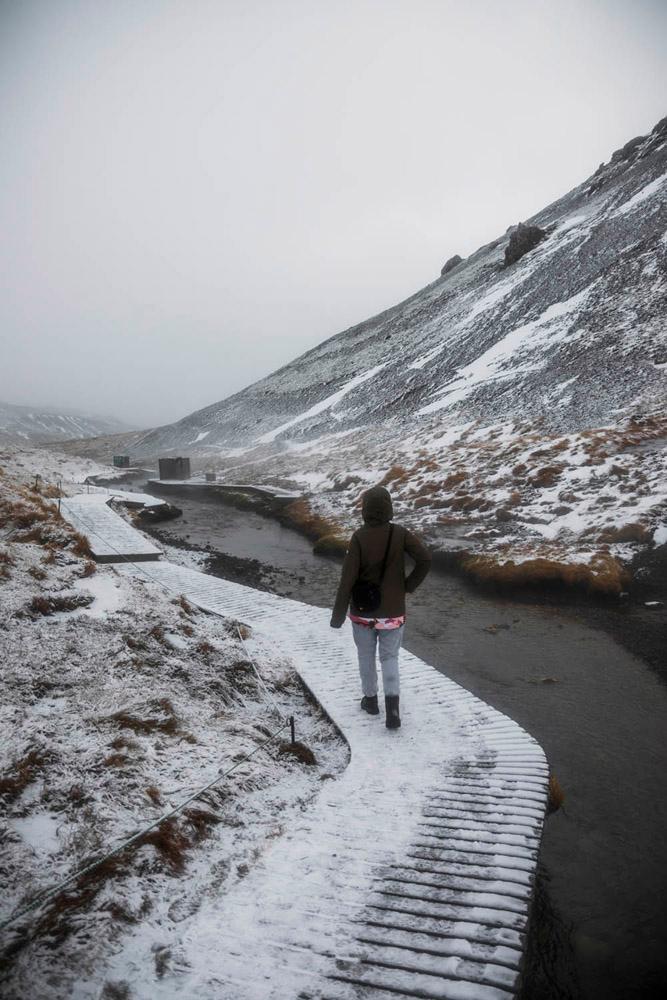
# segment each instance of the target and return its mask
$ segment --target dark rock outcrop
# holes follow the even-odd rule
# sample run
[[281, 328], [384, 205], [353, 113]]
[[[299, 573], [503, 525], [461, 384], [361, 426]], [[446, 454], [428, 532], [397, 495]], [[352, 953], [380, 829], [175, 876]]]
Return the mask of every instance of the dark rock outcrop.
[[444, 265], [441, 271], [441, 277], [447, 274], [461, 263], [463, 259], [460, 255], [457, 254], [448, 259]]
[[532, 249], [547, 235], [546, 231], [537, 226], [527, 226], [520, 222], [511, 235], [508, 245], [505, 251], [505, 265], [509, 266], [517, 261]]

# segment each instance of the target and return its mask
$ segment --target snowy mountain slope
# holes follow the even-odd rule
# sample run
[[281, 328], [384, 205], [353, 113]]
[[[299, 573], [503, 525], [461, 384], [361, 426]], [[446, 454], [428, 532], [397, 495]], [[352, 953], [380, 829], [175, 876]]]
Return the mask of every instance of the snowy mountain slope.
[[664, 401], [666, 261], [667, 199], [667, 118], [647, 137], [629, 144], [581, 185], [528, 221], [548, 231], [538, 246], [515, 264], [504, 267], [509, 231], [403, 303], [332, 338], [251, 387], [144, 438], [142, 448], [206, 451], [255, 443], [279, 447], [289, 441], [304, 441], [327, 432], [393, 421], [400, 427], [417, 420], [428, 427], [472, 418], [488, 422], [519, 417], [553, 430], [581, 429], [607, 422], [611, 412], [653, 409]]
[[127, 429], [126, 425], [112, 418], [93, 417], [71, 412], [15, 405], [0, 402], [0, 443], [16, 442], [56, 441], [91, 437], [119, 432]]
[[139, 460], [170, 452], [190, 454], [199, 463], [246, 481], [269, 481], [305, 489], [318, 511], [349, 527], [357, 520], [359, 491], [380, 480], [390, 484], [398, 516], [424, 531], [437, 548], [468, 548], [476, 555], [475, 571], [486, 572], [480, 556], [497, 565], [522, 565], [538, 556], [567, 564], [599, 565], [603, 589], [620, 590], [624, 579], [615, 557], [629, 558], [634, 546], [662, 542], [667, 511], [666, 404], [667, 338], [667, 117], [647, 136], [631, 140], [579, 186], [526, 221], [539, 230], [537, 245], [508, 265], [505, 250], [522, 235], [515, 225], [401, 304], [330, 339], [241, 392], [170, 425], [145, 434], [129, 451]]

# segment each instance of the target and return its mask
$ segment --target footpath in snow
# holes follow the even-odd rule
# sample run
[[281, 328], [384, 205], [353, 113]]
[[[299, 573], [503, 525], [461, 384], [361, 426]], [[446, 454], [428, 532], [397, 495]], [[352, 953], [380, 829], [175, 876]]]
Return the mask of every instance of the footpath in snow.
[[[518, 989], [531, 894], [547, 800], [548, 768], [541, 746], [520, 727], [408, 652], [402, 651], [402, 730], [387, 731], [381, 717], [370, 717], [359, 710], [356, 654], [348, 630], [330, 630], [327, 611], [258, 591], [160, 560], [150, 565], [150, 575], [203, 609], [244, 621], [292, 657], [300, 677], [347, 738], [352, 759], [342, 778], [323, 782], [321, 794], [296, 825], [273, 844], [240, 884], [181, 924], [180, 941], [191, 962], [186, 977], [174, 972], [160, 982], [160, 997], [225, 1000], [377, 1000], [391, 996], [457, 1000], [510, 1000]], [[132, 996], [148, 1000], [154, 986], [137, 984]], [[126, 566], [123, 573], [142, 573], [141, 567]]]

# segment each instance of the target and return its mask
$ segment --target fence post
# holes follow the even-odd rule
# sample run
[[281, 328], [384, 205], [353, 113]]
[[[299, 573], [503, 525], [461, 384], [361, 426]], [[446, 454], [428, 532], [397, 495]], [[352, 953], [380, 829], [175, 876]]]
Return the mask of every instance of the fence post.
[[291, 742], [293, 746], [295, 742], [295, 725], [294, 716], [290, 716], [290, 720]]

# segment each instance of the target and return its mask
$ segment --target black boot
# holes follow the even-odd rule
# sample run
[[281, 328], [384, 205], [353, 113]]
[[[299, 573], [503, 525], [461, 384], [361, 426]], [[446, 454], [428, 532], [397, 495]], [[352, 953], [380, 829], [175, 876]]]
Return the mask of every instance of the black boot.
[[399, 711], [399, 695], [394, 696], [385, 696], [386, 718], [386, 727], [389, 729], [396, 729], [401, 727], [401, 721]]
[[361, 708], [369, 714], [374, 715], [379, 715], [379, 709], [377, 695], [372, 696], [364, 696], [361, 700]]

